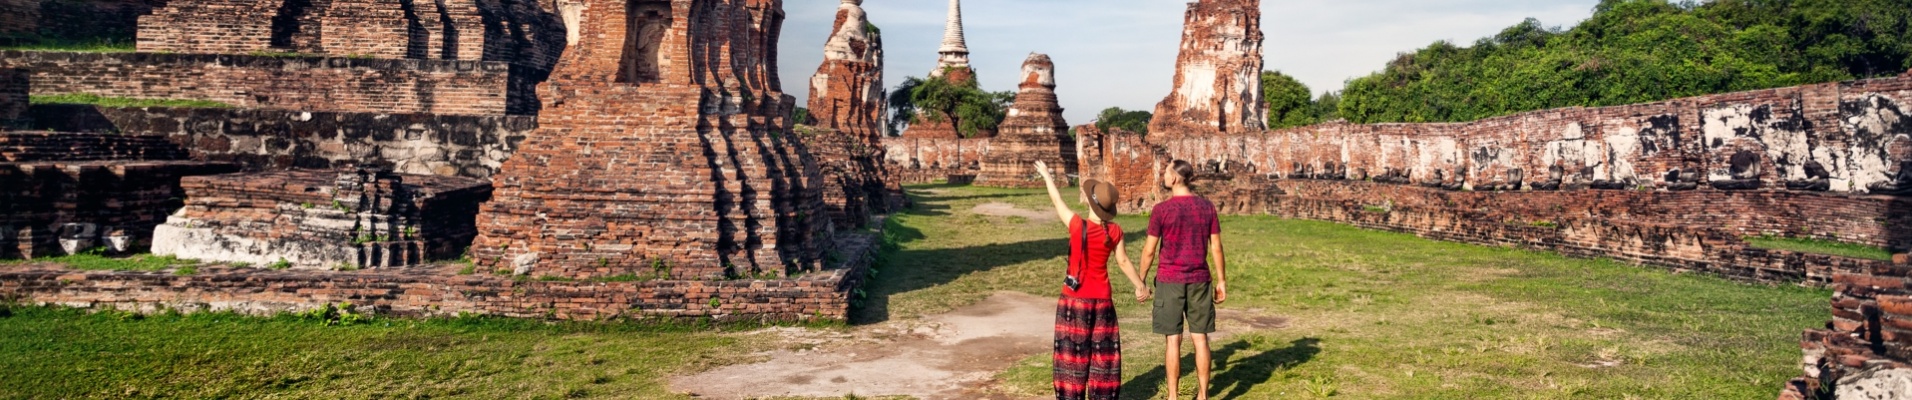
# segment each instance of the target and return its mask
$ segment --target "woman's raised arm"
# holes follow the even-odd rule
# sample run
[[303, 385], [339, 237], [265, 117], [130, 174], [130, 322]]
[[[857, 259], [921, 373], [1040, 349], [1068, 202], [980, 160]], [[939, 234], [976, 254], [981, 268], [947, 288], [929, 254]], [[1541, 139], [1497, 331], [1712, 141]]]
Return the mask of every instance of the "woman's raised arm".
[[1035, 166], [1038, 173], [1044, 181], [1050, 198], [1061, 223], [1068, 226], [1075, 215], [1062, 198], [1049, 169], [1045, 163], [1041, 161], [1036, 161]]

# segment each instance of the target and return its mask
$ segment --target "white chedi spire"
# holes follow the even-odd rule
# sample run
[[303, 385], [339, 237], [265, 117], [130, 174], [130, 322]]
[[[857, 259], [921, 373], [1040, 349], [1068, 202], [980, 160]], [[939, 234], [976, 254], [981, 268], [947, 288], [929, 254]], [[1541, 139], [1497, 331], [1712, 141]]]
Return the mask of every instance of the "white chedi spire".
[[945, 35], [939, 51], [939, 67], [931, 75], [940, 75], [942, 69], [946, 67], [967, 67], [969, 52], [967, 48], [963, 30], [960, 0], [950, 0]]

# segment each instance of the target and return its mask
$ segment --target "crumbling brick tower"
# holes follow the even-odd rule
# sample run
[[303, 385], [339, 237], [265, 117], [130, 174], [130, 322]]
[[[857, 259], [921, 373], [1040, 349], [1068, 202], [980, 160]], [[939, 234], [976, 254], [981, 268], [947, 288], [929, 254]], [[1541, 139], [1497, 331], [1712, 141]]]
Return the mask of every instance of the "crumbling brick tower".
[[880, 33], [869, 22], [859, 0], [842, 0], [832, 32], [824, 48], [825, 58], [810, 82], [809, 110], [816, 132], [803, 136], [808, 148], [816, 155], [823, 173], [825, 208], [839, 228], [855, 228], [868, 222], [868, 215], [886, 210], [889, 193], [900, 189], [882, 162], [886, 155], [881, 142], [886, 126], [886, 99], [883, 78], [883, 51]]
[[981, 186], [1006, 187], [1040, 187], [1043, 183], [1034, 173], [1033, 166], [1036, 161], [1044, 161], [1060, 175], [1066, 176], [1077, 173], [1076, 141], [1069, 134], [1069, 128], [1055, 93], [1054, 64], [1046, 54], [1032, 53], [1022, 66], [1022, 78], [1016, 98], [992, 145], [993, 149], [981, 162], [982, 170], [974, 184]]
[[509, 269], [519, 274], [584, 278], [663, 273], [675, 279], [781, 276], [818, 268], [823, 229], [817, 167], [806, 151], [787, 134], [794, 100], [781, 92], [774, 66], [783, 13], [780, 0], [586, 0], [581, 11], [580, 42], [565, 53], [550, 81], [540, 86], [544, 106], [539, 127], [495, 177], [496, 194], [479, 215], [480, 234], [470, 253], [474, 261], [490, 270]]
[[1260, 0], [1197, 0], [1189, 4], [1176, 71], [1174, 91], [1157, 106], [1149, 129], [1150, 133], [1172, 136], [1251, 132], [1265, 129], [1266, 109], [1259, 77], [1263, 67], [1262, 52], [1264, 37], [1260, 27]]

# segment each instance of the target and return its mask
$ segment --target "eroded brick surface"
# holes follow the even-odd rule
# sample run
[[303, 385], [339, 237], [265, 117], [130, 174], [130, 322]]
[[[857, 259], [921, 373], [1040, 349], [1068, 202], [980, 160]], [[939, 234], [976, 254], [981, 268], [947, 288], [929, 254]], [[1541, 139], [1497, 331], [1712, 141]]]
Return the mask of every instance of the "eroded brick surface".
[[1169, 136], [1204, 135], [1227, 133], [1236, 134], [1265, 129], [1266, 112], [1260, 80], [1264, 36], [1260, 28], [1260, 0], [1198, 0], [1189, 2], [1172, 93], [1157, 105], [1149, 131], [1154, 134]]
[[794, 102], [780, 91], [775, 69], [777, 35], [783, 16], [780, 1], [641, 1], [633, 3], [593, 0], [582, 9], [580, 43], [568, 49], [552, 80], [540, 88], [547, 105], [539, 116], [540, 126], [494, 178], [498, 193], [479, 218], [480, 234], [471, 255], [483, 267], [581, 279], [669, 269], [681, 278], [716, 279], [739, 276], [780, 276], [817, 269], [827, 239], [818, 168], [800, 142], [792, 138], [788, 117]]
[[190, 153], [190, 159], [237, 163], [250, 172], [294, 168], [327, 169], [379, 164], [402, 174], [452, 176], [487, 179], [494, 175], [529, 133], [537, 127], [535, 116], [477, 116], [319, 112], [253, 109], [117, 108], [83, 105], [40, 105], [31, 107], [35, 129], [49, 129], [64, 132], [100, 132], [167, 139]]
[[1009, 109], [998, 136], [992, 139], [991, 150], [981, 161], [981, 168], [974, 184], [982, 186], [1027, 188], [1040, 187], [1044, 184], [1034, 172], [1034, 162], [1045, 162], [1066, 185], [1067, 176], [1077, 173], [1076, 146], [1075, 139], [1069, 135], [1069, 128], [1055, 94], [1055, 65], [1046, 54], [1033, 53], [1026, 59], [1021, 72], [1021, 80], [1015, 102]]
[[113, 97], [217, 101], [239, 107], [327, 111], [398, 113], [429, 113], [463, 115], [497, 115], [507, 113], [507, 92], [514, 71], [508, 64], [471, 61], [410, 60], [222, 55], [129, 53], [77, 53], [0, 51], [0, 67], [30, 70], [33, 94], [88, 94]]
[[[127, 251], [139, 251], [148, 247], [155, 226], [180, 207], [183, 193], [178, 187], [182, 177], [236, 172], [237, 167], [231, 164], [168, 160], [59, 161], [36, 157], [43, 160], [24, 162], [0, 161], [0, 258], [34, 258], [62, 255], [66, 253], [58, 241], [62, 227], [68, 224], [85, 224], [91, 227], [67, 236], [85, 240], [79, 250], [106, 245], [100, 241], [112, 235], [127, 238]], [[9, 132], [0, 136], [16, 145], [19, 138]]]
[[429, 260], [446, 260], [461, 256], [476, 234], [474, 221], [479, 204], [489, 199], [490, 185], [483, 180], [423, 175], [400, 175], [381, 170], [353, 169], [324, 171], [283, 171], [190, 177], [180, 183], [187, 197], [183, 208], [155, 231], [153, 253], [195, 260], [249, 263], [262, 268], [281, 261], [296, 267], [350, 269], [420, 265]]
[[508, 0], [388, 1], [372, 0], [322, 0], [279, 2], [231, 0], [175, 0], [139, 19], [138, 49], [143, 52], [163, 52], [197, 54], [246, 54], [272, 52], [375, 58], [491, 61], [523, 66], [542, 73], [549, 72], [567, 43], [565, 26], [554, 3]]
[[969, 183], [980, 172], [981, 161], [991, 151], [993, 140], [988, 138], [957, 139], [953, 138], [916, 138], [906, 136], [886, 138], [882, 141], [885, 151], [886, 163], [898, 181], [905, 184], [915, 184], [946, 180], [953, 182]]

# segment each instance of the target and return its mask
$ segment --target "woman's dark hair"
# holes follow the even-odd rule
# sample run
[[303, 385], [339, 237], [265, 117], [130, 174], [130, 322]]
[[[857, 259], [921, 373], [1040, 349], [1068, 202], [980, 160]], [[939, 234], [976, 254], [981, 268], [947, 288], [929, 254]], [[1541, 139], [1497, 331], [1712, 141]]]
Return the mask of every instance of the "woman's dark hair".
[[1184, 160], [1175, 160], [1170, 164], [1171, 171], [1181, 177], [1183, 182], [1186, 183], [1191, 182], [1194, 177], [1194, 170], [1191, 164]]

